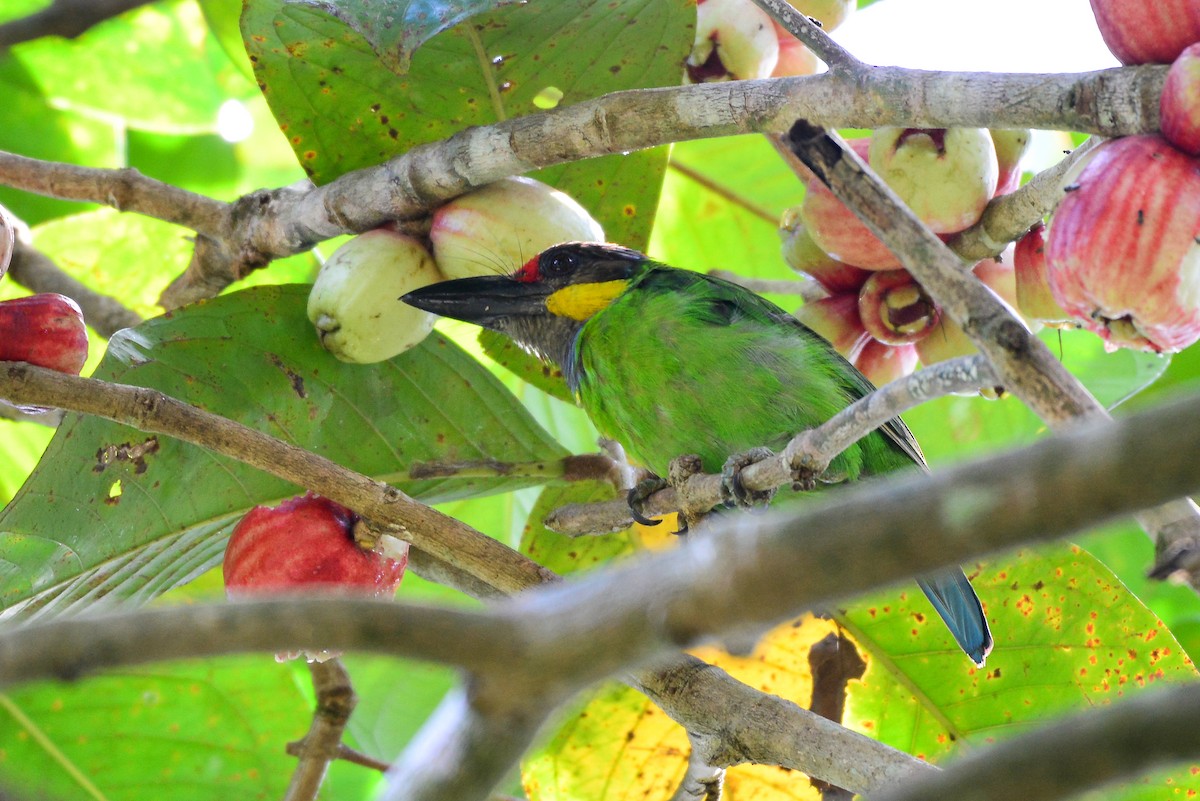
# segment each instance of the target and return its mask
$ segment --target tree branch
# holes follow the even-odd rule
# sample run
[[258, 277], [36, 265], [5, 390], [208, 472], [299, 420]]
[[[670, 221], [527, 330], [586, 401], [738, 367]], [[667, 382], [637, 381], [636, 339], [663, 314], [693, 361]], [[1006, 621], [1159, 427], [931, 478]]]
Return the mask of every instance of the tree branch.
[[[50, 676], [73, 678], [99, 667], [238, 650], [303, 646], [355, 648], [434, 659], [465, 667], [484, 680], [449, 718], [469, 725], [416, 741], [415, 748], [391, 774], [397, 797], [430, 798], [430, 786], [453, 787], [463, 801], [479, 798], [483, 787], [499, 781], [523, 749], [542, 710], [590, 683], [632, 665], [644, 665], [715, 637], [759, 631], [807, 608], [827, 606], [857, 592], [1025, 542], [1052, 539], [1200, 487], [1193, 456], [1200, 447], [1200, 403], [1193, 395], [1119, 421], [1078, 426], [1024, 449], [960, 465], [931, 476], [914, 473], [856, 485], [800, 510], [757, 516], [730, 516], [689, 547], [651, 555], [573, 581], [537, 589], [479, 612], [343, 599], [271, 600], [237, 604], [161, 608], [28, 625], [0, 634], [0, 683]], [[433, 742], [482, 758], [472, 765], [469, 789], [459, 786], [420, 756]], [[514, 742], [489, 748], [483, 739], [512, 730]], [[531, 701], [537, 713], [520, 719], [512, 708]], [[1042, 755], [1059, 765], [1061, 750], [1043, 749]], [[853, 780], [836, 783], [857, 790]]]
[[[740, 475], [744, 486], [751, 491], [769, 491], [794, 482], [798, 470], [818, 476], [839, 453], [872, 431], [911, 408], [943, 395], [994, 386], [999, 383], [985, 357], [976, 355], [959, 358], [936, 364], [890, 383], [855, 402], [816, 428], [798, 433], [780, 453], [746, 467]], [[547, 528], [573, 537], [621, 530], [633, 524], [627, 501], [622, 499], [608, 502], [566, 505], [553, 511], [543, 522]], [[723, 477], [718, 474], [694, 474], [680, 486], [663, 489], [650, 496], [643, 505], [643, 512], [653, 517], [678, 512], [703, 514], [724, 502]]]
[[284, 796], [284, 801], [313, 801], [317, 795], [331, 762], [340, 757], [344, 732], [357, 701], [349, 676], [339, 659], [334, 658], [323, 662], [309, 662], [309, 668], [316, 695], [316, 706], [311, 727], [303, 739], [288, 746], [288, 753], [294, 753], [300, 759]]
[[817, 76], [722, 83], [618, 92], [574, 105], [462, 131], [445, 141], [418, 146], [382, 165], [350, 172], [319, 188], [304, 184], [251, 193], [228, 205], [148, 180], [131, 170], [94, 170], [0, 154], [0, 183], [54, 197], [101, 202], [191, 227], [200, 233], [189, 269], [165, 291], [161, 302], [169, 308], [217, 294], [226, 285], [274, 259], [299, 253], [330, 237], [367, 230], [393, 220], [413, 220], [461, 193], [510, 175], [582, 159], [649, 148], [671, 142], [748, 133], [784, 131], [798, 117], [831, 127], [898, 125], [910, 127], [985, 126], [1074, 130], [1112, 136], [1156, 130], [1165, 66], [1142, 66], [1071, 75], [930, 72], [890, 67], [836, 71]]
[[0, 396], [16, 404], [48, 406], [90, 414], [148, 432], [165, 434], [228, 456], [323, 495], [350, 508], [388, 533], [411, 543], [413, 547], [504, 592], [514, 592], [552, 578], [553, 574], [515, 551], [460, 522], [411, 499], [400, 490], [347, 469], [330, 460], [236, 422], [202, 410], [153, 390], [63, 374], [21, 363], [0, 363]]

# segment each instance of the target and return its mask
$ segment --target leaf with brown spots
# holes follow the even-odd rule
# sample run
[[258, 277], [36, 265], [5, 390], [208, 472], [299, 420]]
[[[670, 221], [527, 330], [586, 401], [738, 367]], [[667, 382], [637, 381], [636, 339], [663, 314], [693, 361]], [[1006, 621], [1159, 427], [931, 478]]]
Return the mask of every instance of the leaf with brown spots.
[[[624, 686], [609, 685], [593, 693], [582, 709], [568, 718], [550, 740], [522, 762], [522, 778], [529, 801], [668, 801], [684, 774], [691, 749], [685, 732], [644, 696]], [[734, 657], [715, 647], [696, 650], [695, 655], [720, 667], [744, 683], [808, 707], [812, 694], [812, 679], [808, 658], [811, 648], [837, 629], [833, 622], [810, 616], [784, 624], [765, 635], [748, 657]], [[722, 797], [729, 801], [815, 801], [822, 797], [804, 774], [764, 765], [738, 765], [727, 771]]]
[[[397, 18], [432, 3], [370, 4], [385, 11], [367, 11], [365, 2], [309, 3], [263, 0], [248, 4], [242, 20], [243, 35], [267, 102], [305, 170], [320, 185], [354, 169], [378, 164], [423, 143], [445, 139], [468, 126], [488, 124], [541, 110], [535, 101], [550, 86], [564, 93], [559, 104], [570, 104], [619, 90], [678, 85], [694, 27], [694, 0], [565, 0], [517, 4], [474, 16], [435, 35], [413, 52], [407, 70], [399, 77], [360, 34], [366, 16], [395, 14]], [[550, 168], [534, 175], [574, 197], [601, 222], [609, 238], [637, 248], [646, 246], [665, 171], [666, 148], [616, 155]], [[483, 4], [446, 4], [450, 20]], [[318, 9], [336, 7], [354, 26]], [[442, 23], [423, 26], [420, 39]], [[392, 28], [392, 41], [405, 34]]]
[[[967, 572], [984, 604], [997, 643], [984, 668], [976, 670], [956, 646], [915, 584], [857, 600], [840, 616], [871, 658], [862, 684], [852, 684], [845, 722], [873, 737], [932, 761], [947, 756], [960, 740], [981, 743], [1012, 736], [1055, 717], [1112, 702], [1157, 683], [1195, 681], [1198, 672], [1169, 630], [1099, 561], [1077, 546], [1055, 545], [1012, 555]], [[1200, 779], [1181, 770], [1168, 774], [1173, 791], [1200, 790]], [[1151, 783], [1161, 794], [1168, 773]]]

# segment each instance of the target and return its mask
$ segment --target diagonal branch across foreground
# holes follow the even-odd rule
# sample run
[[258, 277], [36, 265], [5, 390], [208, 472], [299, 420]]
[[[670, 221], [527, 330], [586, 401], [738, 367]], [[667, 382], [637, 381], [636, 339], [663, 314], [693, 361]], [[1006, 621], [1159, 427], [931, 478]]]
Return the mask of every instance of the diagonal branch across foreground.
[[[516, 721], [502, 750], [506, 756], [458, 765], [470, 774], [468, 787], [445, 775], [394, 768], [389, 799], [454, 798], [466, 801], [484, 797], [480, 789], [500, 781], [537, 731], [528, 715], [545, 714], [586, 685], [617, 672], [670, 657], [679, 648], [696, 645], [716, 637], [761, 630], [798, 612], [912, 575], [1030, 541], [1052, 539], [1200, 488], [1193, 456], [1200, 447], [1200, 403], [1194, 395], [1120, 421], [1083, 424], [1029, 447], [958, 466], [930, 476], [912, 474], [854, 487], [799, 511], [730, 519], [687, 548], [651, 555], [577, 580], [536, 589], [480, 612], [344, 599], [273, 600], [231, 605], [152, 609], [19, 627], [0, 635], [0, 684], [48, 676], [73, 677], [101, 667], [209, 653], [308, 646], [356, 648], [457, 664], [472, 671], [469, 692], [457, 708], [479, 737], [444, 720], [414, 742], [426, 754], [438, 742], [458, 742], [468, 752], [496, 733], [496, 721]], [[1160, 742], [1164, 755], [1179, 756], [1179, 744]], [[1028, 759], [1059, 762], [1051, 748]]]

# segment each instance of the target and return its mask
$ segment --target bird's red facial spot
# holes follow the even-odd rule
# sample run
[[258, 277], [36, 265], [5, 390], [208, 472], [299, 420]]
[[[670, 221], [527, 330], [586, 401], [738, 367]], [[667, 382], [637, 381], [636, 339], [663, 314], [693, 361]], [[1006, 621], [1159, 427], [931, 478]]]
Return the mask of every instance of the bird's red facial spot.
[[513, 274], [513, 278], [519, 282], [528, 283], [537, 282], [540, 278], [540, 273], [538, 264], [539, 258], [536, 256], [528, 261]]

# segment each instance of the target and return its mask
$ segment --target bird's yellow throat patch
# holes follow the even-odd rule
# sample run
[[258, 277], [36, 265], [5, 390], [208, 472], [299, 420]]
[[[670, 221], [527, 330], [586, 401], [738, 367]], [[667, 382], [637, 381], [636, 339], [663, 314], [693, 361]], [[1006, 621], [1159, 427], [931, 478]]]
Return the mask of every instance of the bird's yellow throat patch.
[[579, 321], [586, 320], [599, 311], [605, 308], [624, 291], [628, 284], [627, 280], [608, 281], [576, 284], [567, 286], [551, 294], [546, 301], [547, 310], [556, 315]]

